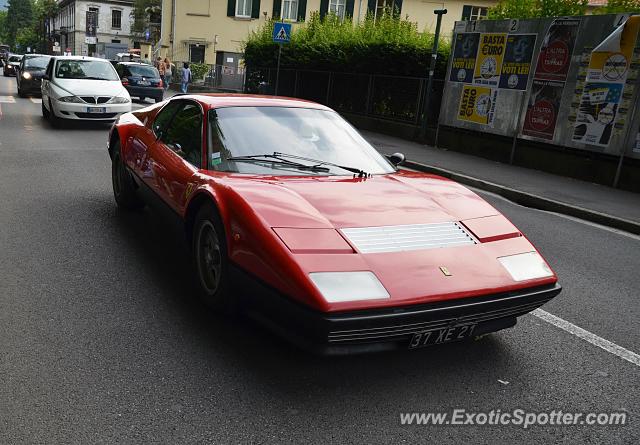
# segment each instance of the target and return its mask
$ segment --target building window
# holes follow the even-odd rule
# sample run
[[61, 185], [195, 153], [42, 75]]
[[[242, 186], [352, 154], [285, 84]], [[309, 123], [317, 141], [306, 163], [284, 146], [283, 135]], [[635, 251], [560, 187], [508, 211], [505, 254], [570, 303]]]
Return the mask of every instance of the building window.
[[236, 5], [236, 16], [239, 17], [250, 17], [251, 15], [252, 4], [252, 0], [237, 0]]
[[328, 12], [337, 15], [340, 19], [344, 19], [345, 11], [345, 6], [346, 0], [329, 0], [329, 5]]
[[481, 20], [486, 18], [488, 13], [488, 7], [475, 6], [469, 5], [464, 5], [463, 8], [462, 20]]
[[296, 21], [298, 16], [298, 0], [284, 0], [282, 10], [282, 19]]
[[99, 27], [99, 8], [95, 7], [90, 7], [89, 10], [89, 12], [95, 13], [95, 19], [96, 27]]
[[112, 10], [112, 28], [117, 29], [121, 29], [122, 19], [122, 11], [118, 10]]

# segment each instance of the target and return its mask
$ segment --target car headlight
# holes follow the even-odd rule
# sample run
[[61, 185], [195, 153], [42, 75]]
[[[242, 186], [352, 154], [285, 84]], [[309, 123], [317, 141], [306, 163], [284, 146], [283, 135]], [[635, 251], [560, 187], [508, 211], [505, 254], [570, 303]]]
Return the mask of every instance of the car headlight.
[[115, 96], [111, 98], [107, 103], [115, 104], [119, 104], [128, 103], [130, 102], [129, 98], [120, 96]]
[[515, 281], [521, 281], [540, 278], [549, 277], [553, 275], [552, 271], [541, 256], [536, 252], [529, 252], [525, 253], [501, 257], [497, 259], [509, 273]]
[[374, 273], [369, 271], [360, 271], [356, 272], [318, 272], [310, 273], [309, 276], [324, 298], [329, 303], [364, 300], [387, 299], [391, 297]]
[[28, 72], [24, 72], [22, 75], [23, 78], [28, 80], [32, 78], [32, 75]]
[[84, 101], [78, 97], [76, 96], [66, 96], [58, 99], [60, 102], [73, 103], [84, 103]]

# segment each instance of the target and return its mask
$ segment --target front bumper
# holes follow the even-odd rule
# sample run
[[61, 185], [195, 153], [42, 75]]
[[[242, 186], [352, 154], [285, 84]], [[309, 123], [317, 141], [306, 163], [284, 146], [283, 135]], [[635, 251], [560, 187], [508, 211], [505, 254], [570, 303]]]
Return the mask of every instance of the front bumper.
[[34, 78], [28, 79], [22, 78], [20, 81], [20, 88], [23, 93], [34, 93], [41, 94], [41, 78]]
[[247, 310], [252, 317], [288, 340], [308, 350], [325, 355], [334, 355], [402, 349], [407, 349], [413, 334], [430, 330], [476, 323], [474, 334], [477, 336], [514, 326], [518, 317], [534, 310], [558, 295], [562, 287], [557, 284], [497, 294], [425, 304], [381, 309], [353, 311], [338, 313], [321, 313], [305, 307], [248, 277], [246, 273], [238, 271], [244, 283], [250, 283], [251, 288], [247, 295]]
[[[53, 101], [53, 106], [57, 117], [68, 119], [79, 120], [104, 121], [113, 121], [120, 115], [131, 111], [131, 102], [123, 104], [101, 104], [97, 105], [74, 103], [69, 103], [57, 101]], [[103, 109], [105, 112], [93, 113], [87, 110]]]

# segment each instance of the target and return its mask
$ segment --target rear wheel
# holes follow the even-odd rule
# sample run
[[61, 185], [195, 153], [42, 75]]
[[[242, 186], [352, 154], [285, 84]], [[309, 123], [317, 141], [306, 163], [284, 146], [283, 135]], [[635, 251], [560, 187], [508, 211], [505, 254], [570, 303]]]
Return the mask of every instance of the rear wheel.
[[134, 181], [130, 173], [126, 168], [121, 159], [120, 152], [120, 142], [116, 141], [112, 147], [112, 184], [115, 200], [119, 208], [130, 211], [144, 207], [144, 203], [137, 195]]
[[229, 267], [227, 255], [225, 235], [222, 223], [214, 206], [209, 204], [201, 207], [196, 216], [194, 224], [192, 240], [192, 250], [193, 262], [201, 299], [212, 309], [229, 314], [235, 312], [236, 306], [234, 301], [229, 294]]

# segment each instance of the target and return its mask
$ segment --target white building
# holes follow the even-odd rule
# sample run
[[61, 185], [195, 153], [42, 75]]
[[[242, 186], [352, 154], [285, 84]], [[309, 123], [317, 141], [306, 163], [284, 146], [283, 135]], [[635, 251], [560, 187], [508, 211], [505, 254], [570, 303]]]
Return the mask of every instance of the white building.
[[[52, 43], [56, 42], [60, 45], [52, 47], [54, 54], [64, 52], [68, 50], [74, 55], [94, 55], [103, 56], [108, 53], [110, 48], [119, 45], [134, 46], [130, 34], [132, 19], [131, 14], [133, 6], [133, 0], [58, 0], [59, 14], [49, 22], [49, 27]], [[87, 17], [93, 13], [97, 14], [95, 36], [87, 37]]]

